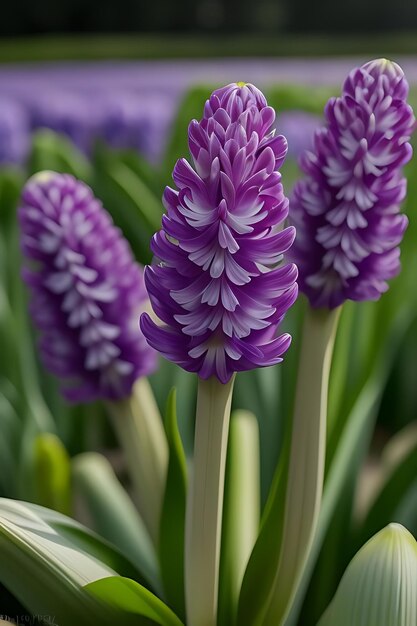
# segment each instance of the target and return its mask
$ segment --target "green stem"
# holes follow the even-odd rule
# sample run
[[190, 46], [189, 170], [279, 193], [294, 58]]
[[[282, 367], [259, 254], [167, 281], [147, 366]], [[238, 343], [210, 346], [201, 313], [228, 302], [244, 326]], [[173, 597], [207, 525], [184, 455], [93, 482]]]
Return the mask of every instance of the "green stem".
[[227, 446], [234, 377], [224, 386], [217, 379], [213, 377], [206, 381], [199, 380], [197, 403], [194, 455], [194, 462], [187, 505], [186, 529], [185, 568], [187, 621], [188, 626], [216, 626], [217, 619], [219, 568], [224, 485]]
[[299, 583], [312, 543], [320, 509], [323, 485], [326, 441], [326, 429], [328, 386], [331, 362], [335, 336], [340, 309], [331, 311], [308, 309], [305, 316], [297, 382], [293, 420], [291, 446], [286, 493], [283, 532], [280, 555], [277, 569], [268, 607], [261, 623], [265, 626], [280, 626], [284, 624]]
[[108, 404], [117, 437], [124, 452], [133, 486], [138, 507], [142, 517], [155, 545], [158, 543], [160, 517], [165, 488], [168, 459], [168, 447], [162, 420], [151, 388], [146, 378], [141, 378], [135, 384], [132, 395], [128, 398]]

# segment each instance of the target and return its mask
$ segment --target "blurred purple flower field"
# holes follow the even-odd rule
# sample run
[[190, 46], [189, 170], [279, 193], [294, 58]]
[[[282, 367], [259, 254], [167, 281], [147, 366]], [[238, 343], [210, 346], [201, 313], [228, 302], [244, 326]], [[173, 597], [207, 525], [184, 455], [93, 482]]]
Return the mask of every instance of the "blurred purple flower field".
[[[237, 80], [253, 82], [263, 88], [278, 84], [301, 84], [314, 87], [333, 85], [339, 86], [349, 69], [357, 63], [358, 59], [347, 58], [343, 59], [226, 59], [221, 61], [158, 61], [79, 63], [54, 63], [39, 65], [3, 65], [0, 69], [0, 135], [1, 139], [0, 163], [17, 163], [23, 161], [29, 149], [29, 133], [39, 128], [49, 128], [67, 135], [83, 152], [88, 154], [96, 138], [102, 138], [111, 146], [117, 148], [132, 148], [140, 152], [153, 163], [158, 163], [163, 153], [175, 115], [182, 98], [190, 87], [203, 84], [216, 86]], [[288, 114], [282, 119], [289, 139], [294, 135], [292, 152], [295, 157], [298, 152], [297, 146], [305, 139], [308, 143], [312, 130], [312, 119], [288, 118]], [[417, 83], [417, 64], [414, 58], [398, 58], [411, 84]]]

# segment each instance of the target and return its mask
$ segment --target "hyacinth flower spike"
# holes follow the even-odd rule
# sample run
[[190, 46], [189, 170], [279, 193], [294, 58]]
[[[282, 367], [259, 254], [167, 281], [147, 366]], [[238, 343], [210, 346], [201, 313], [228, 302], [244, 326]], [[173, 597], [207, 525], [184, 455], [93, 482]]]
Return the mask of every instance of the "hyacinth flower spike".
[[225, 462], [234, 373], [280, 362], [290, 343], [290, 335], [277, 333], [282, 318], [297, 296], [296, 265], [282, 263], [282, 255], [293, 245], [294, 227], [282, 228], [288, 213], [288, 201], [284, 194], [278, 170], [287, 152], [286, 139], [271, 132], [275, 114], [260, 91], [251, 84], [234, 83], [215, 91], [206, 102], [203, 118], [199, 121], [193, 120], [189, 127], [189, 146], [193, 164], [181, 158], [174, 167], [173, 178], [178, 190], [167, 188], [164, 195], [165, 212], [161, 230], [154, 236], [151, 246], [157, 261], [145, 270], [145, 281], [153, 308], [161, 323], [157, 325], [146, 313], [141, 316], [141, 328], [149, 343], [167, 358], [199, 376], [193, 473], [187, 508], [186, 537], [186, 595], [187, 623], [191, 626], [215, 626], [217, 619], [217, 596]]
[[134, 260], [128, 244], [87, 185], [71, 176], [52, 172], [41, 172], [30, 179], [24, 188], [19, 212], [22, 248], [25, 261], [23, 276], [31, 292], [30, 310], [35, 324], [40, 332], [40, 348], [42, 359], [48, 370], [60, 379], [62, 394], [71, 403], [103, 400], [114, 419], [114, 426], [126, 455], [141, 514], [153, 539], [157, 539], [160, 512], [165, 486], [167, 459], [167, 444], [161, 419], [146, 376], [156, 368], [156, 354], [149, 346], [137, 326], [137, 317], [147, 306], [148, 301], [141, 268]]
[[328, 382], [333, 344], [340, 307], [347, 300], [376, 300], [388, 289], [387, 280], [399, 273], [399, 245], [407, 225], [407, 218], [400, 213], [400, 205], [405, 196], [405, 180], [401, 168], [411, 157], [412, 152], [409, 140], [415, 121], [411, 107], [407, 103], [408, 86], [401, 68], [395, 63], [380, 58], [353, 70], [345, 80], [341, 97], [329, 99], [325, 111], [326, 126], [316, 131], [313, 150], [304, 154], [300, 164], [306, 176], [296, 184], [290, 206], [290, 218], [297, 230], [297, 237], [289, 256], [299, 267], [299, 283], [311, 306], [306, 315], [297, 383], [282, 542], [276, 575], [262, 623], [268, 626], [283, 624], [296, 591], [312, 542], [320, 508], [324, 470]]

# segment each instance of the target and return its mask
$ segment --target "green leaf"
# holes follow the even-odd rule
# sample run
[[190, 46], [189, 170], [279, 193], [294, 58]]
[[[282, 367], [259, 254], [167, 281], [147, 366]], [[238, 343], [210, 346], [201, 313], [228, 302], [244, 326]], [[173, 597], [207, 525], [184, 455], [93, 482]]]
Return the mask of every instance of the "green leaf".
[[162, 202], [156, 197], [143, 180], [139, 177], [135, 171], [126, 164], [120, 161], [118, 162], [114, 161], [111, 169], [108, 169], [108, 175], [119, 191], [134, 204], [137, 214], [140, 215], [151, 231], [155, 231], [159, 229], [161, 225], [162, 209]]
[[71, 510], [71, 481], [70, 458], [65, 448], [60, 440], [56, 435], [48, 433], [42, 433], [35, 438], [34, 443], [34, 467], [35, 479], [36, 501], [43, 506], [49, 507], [65, 514], [69, 514]]
[[328, 99], [334, 95], [334, 89], [328, 86], [314, 89], [312, 90], [310, 86], [289, 84], [281, 84], [268, 89], [266, 93], [269, 105], [278, 110], [278, 129], [279, 127], [279, 112], [286, 110], [291, 110], [298, 109], [322, 116], [324, 107]]
[[[75, 548], [85, 552], [96, 559], [101, 562], [113, 571], [115, 571], [121, 575], [132, 578], [136, 578], [138, 574], [137, 569], [133, 566], [131, 561], [124, 556], [115, 546], [85, 526], [75, 520], [60, 513], [28, 502], [20, 502], [31, 515], [35, 515], [54, 530], [61, 537], [66, 541], [69, 541]], [[14, 502], [9, 500], [6, 502]]]
[[352, 390], [348, 384], [349, 371], [351, 367], [350, 359], [350, 355], [352, 344], [352, 329], [354, 325], [354, 315], [355, 309], [348, 301], [342, 308], [339, 324], [339, 330], [336, 337], [330, 376], [328, 407], [328, 420], [327, 435], [328, 441], [338, 426], [338, 419], [342, 410], [346, 405], [346, 397], [349, 393], [352, 394]]
[[125, 617], [122, 622], [117, 622], [122, 626], [127, 626], [131, 624], [135, 626], [149, 626], [153, 625], [168, 626], [182, 626], [181, 622], [173, 612], [157, 598], [151, 593], [134, 581], [126, 578], [118, 577], [109, 577], [86, 585], [85, 589], [90, 596], [101, 600], [111, 607], [123, 611]]
[[399, 505], [396, 509], [393, 518], [408, 528], [413, 532], [414, 536], [417, 536], [417, 509], [416, 505], [417, 499], [417, 476], [413, 483], [406, 493], [403, 497]]
[[176, 390], [172, 389], [168, 398], [165, 425], [169, 449], [169, 459], [166, 486], [162, 509], [159, 540], [159, 558], [165, 594], [169, 605], [184, 619], [185, 613], [184, 580], [184, 552], [185, 520], [187, 489], [187, 477], [186, 460], [177, 423], [176, 400]]
[[282, 535], [285, 494], [285, 488], [287, 476], [289, 449], [289, 438], [287, 438], [282, 451], [262, 517], [260, 532], [249, 560], [243, 580], [239, 599], [237, 625], [242, 626], [254, 626], [262, 608], [266, 605], [278, 563], [279, 549]]
[[[358, 304], [351, 302], [346, 302], [343, 307], [341, 326], [332, 367], [330, 385], [329, 412], [327, 439], [327, 455], [326, 462], [329, 467], [350, 412], [363, 386], [372, 374], [373, 368], [377, 366], [376, 358], [380, 344], [380, 337], [386, 334], [377, 332], [379, 307], [383, 307], [383, 303], [367, 302]], [[379, 339], [378, 345], [374, 345], [376, 335]]]
[[23, 171], [12, 168], [6, 168], [2, 167], [0, 171], [0, 223], [2, 232], [7, 232], [13, 222], [14, 222], [16, 214], [16, 209], [20, 193], [24, 178]]
[[148, 160], [135, 150], [124, 150], [117, 153], [121, 161], [127, 165], [147, 186], [152, 191], [156, 198], [161, 199], [164, 188], [163, 182], [161, 179], [160, 173]]
[[104, 606], [103, 602], [84, 592], [84, 585], [106, 577], [115, 575], [115, 571], [86, 552], [78, 549], [77, 545], [54, 529], [42, 516], [44, 509], [11, 500], [0, 499], [0, 581], [33, 615], [48, 615], [54, 618], [60, 626], [91, 626], [91, 624], [111, 624], [116, 614]]
[[276, 367], [269, 367], [240, 373], [236, 380], [233, 406], [238, 409], [242, 407], [260, 417], [259, 422], [259, 428], [260, 446], [262, 450], [261, 463], [261, 497], [263, 503], [266, 499], [271, 485], [272, 478], [274, 474], [282, 437], [282, 421], [276, 419], [278, 408], [278, 398], [281, 394], [282, 368]]
[[157, 402], [159, 406], [165, 406], [169, 393], [174, 386], [177, 391], [177, 411], [178, 425], [184, 450], [187, 457], [192, 455], [194, 440], [194, 416], [196, 399], [197, 381], [195, 375], [180, 368], [173, 363], [160, 357], [158, 369], [150, 376], [150, 380]]
[[259, 431], [257, 418], [251, 412], [239, 410], [232, 413], [231, 418], [227, 458], [224, 503], [219, 592], [219, 612], [218, 623], [222, 626], [231, 626], [235, 623], [240, 590], [245, 569], [257, 537], [260, 519], [260, 468]]
[[21, 422], [12, 404], [4, 392], [0, 389], [0, 430], [1, 434], [0, 441], [0, 454], [1, 462], [0, 483], [3, 493], [12, 493], [16, 482], [16, 469], [18, 461], [19, 441], [21, 437]]
[[201, 119], [205, 103], [213, 90], [213, 85], [198, 85], [189, 90], [180, 104], [176, 118], [172, 126], [171, 136], [169, 140], [163, 163], [163, 170], [167, 184], [171, 181], [171, 174], [176, 161], [182, 157], [186, 158], [189, 153], [188, 142], [188, 127], [192, 119]]
[[387, 446], [384, 455], [393, 457], [387, 469], [385, 479], [376, 497], [362, 526], [360, 543], [368, 539], [382, 527], [390, 522], [400, 521], [395, 518], [395, 511], [400, 505], [403, 498], [416, 479], [417, 473], [417, 431], [414, 424], [395, 436], [395, 441], [391, 441]]
[[20, 383], [19, 378], [19, 356], [17, 348], [20, 338], [17, 318], [20, 312], [17, 308], [12, 305], [11, 298], [11, 292], [15, 287], [11, 284], [13, 275], [13, 284], [20, 283], [20, 279], [16, 280], [15, 274], [16, 270], [16, 257], [10, 249], [10, 233], [2, 233], [0, 230], [0, 343], [2, 351], [2, 356], [0, 364], [0, 376], [14, 383]]
[[144, 524], [130, 498], [118, 480], [111, 465], [104, 456], [93, 452], [80, 454], [72, 459], [72, 471], [74, 490], [74, 494], [88, 514], [94, 528], [100, 535], [115, 545], [126, 558], [134, 564], [140, 574], [139, 580], [146, 579], [156, 591], [160, 591], [160, 583], [158, 573], [158, 567], [153, 546]]
[[93, 186], [96, 193], [100, 198], [116, 223], [121, 229], [128, 240], [138, 260], [143, 263], [149, 262], [151, 258], [149, 247], [149, 240], [156, 230], [160, 230], [163, 207], [160, 197], [156, 195], [141, 176], [139, 168], [134, 168], [129, 160], [102, 145], [98, 145], [94, 155], [94, 177]]
[[86, 158], [75, 146], [72, 141], [65, 136], [46, 129], [36, 131], [33, 137], [32, 151], [29, 160], [28, 170], [32, 174], [46, 170], [64, 173], [68, 173], [84, 181], [88, 181], [91, 174], [91, 166]]
[[[54, 420], [40, 390], [38, 362], [31, 331], [31, 326], [28, 311], [26, 290], [21, 280], [13, 280], [11, 285], [10, 302], [10, 310], [12, 314], [8, 321], [15, 345], [15, 350], [18, 365], [15, 382], [21, 397], [25, 402], [25, 420], [40, 431], [55, 432]], [[16, 223], [9, 238], [7, 251], [15, 269], [21, 265], [21, 257], [19, 247], [19, 235]]]

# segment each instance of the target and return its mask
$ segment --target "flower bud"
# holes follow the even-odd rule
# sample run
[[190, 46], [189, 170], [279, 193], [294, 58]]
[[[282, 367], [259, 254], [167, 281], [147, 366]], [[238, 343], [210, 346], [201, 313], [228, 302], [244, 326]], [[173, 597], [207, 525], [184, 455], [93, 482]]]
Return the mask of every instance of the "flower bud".
[[318, 626], [411, 626], [417, 623], [417, 544], [414, 538], [405, 528], [398, 524], [390, 524], [371, 539], [356, 555], [348, 567], [344, 575], [332, 602], [320, 621]]

